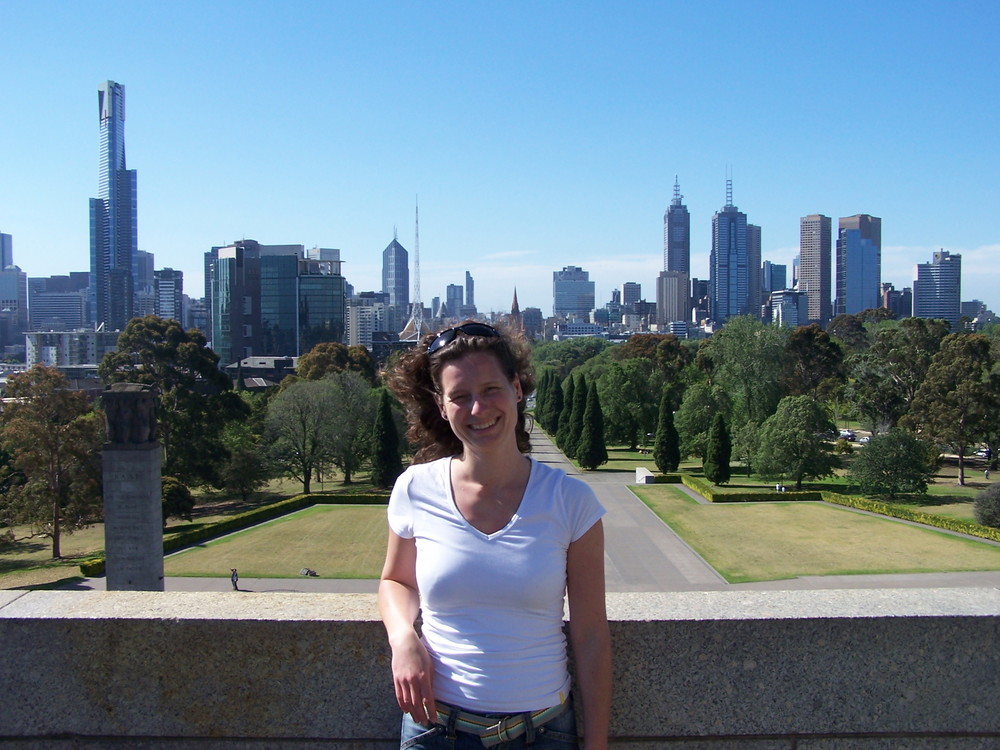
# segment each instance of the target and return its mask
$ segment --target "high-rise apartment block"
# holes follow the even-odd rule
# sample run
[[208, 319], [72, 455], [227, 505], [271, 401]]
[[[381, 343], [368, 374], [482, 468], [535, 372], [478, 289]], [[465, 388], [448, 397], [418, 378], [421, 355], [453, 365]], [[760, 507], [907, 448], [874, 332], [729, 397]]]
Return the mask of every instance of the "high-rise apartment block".
[[111, 330], [123, 329], [134, 313], [134, 267], [137, 251], [137, 205], [136, 172], [126, 168], [124, 128], [125, 118], [125, 86], [109, 80], [98, 89], [100, 147], [98, 197], [90, 199], [90, 311], [96, 326]]
[[814, 214], [800, 218], [799, 286], [798, 290], [806, 295], [808, 322], [825, 326], [832, 317], [832, 218], [819, 214]]
[[676, 176], [672, 200], [664, 215], [664, 270], [681, 272], [690, 275], [690, 215], [681, 195], [678, 181]]
[[595, 283], [589, 280], [589, 272], [575, 266], [566, 266], [560, 271], [553, 271], [553, 316], [562, 317], [568, 320], [586, 321], [595, 306]]
[[725, 206], [712, 217], [712, 246], [710, 258], [710, 295], [711, 319], [718, 325], [723, 325], [729, 318], [742, 315], [760, 316], [760, 228], [747, 224], [747, 216], [732, 203], [732, 181], [727, 179], [727, 197]]
[[864, 310], [881, 307], [881, 219], [867, 214], [858, 214], [853, 216], [840, 218], [836, 251], [836, 293], [835, 314], [856, 314]]
[[961, 255], [942, 250], [933, 253], [932, 262], [916, 265], [912, 296], [914, 317], [948, 320], [952, 331], [958, 330], [961, 313]]

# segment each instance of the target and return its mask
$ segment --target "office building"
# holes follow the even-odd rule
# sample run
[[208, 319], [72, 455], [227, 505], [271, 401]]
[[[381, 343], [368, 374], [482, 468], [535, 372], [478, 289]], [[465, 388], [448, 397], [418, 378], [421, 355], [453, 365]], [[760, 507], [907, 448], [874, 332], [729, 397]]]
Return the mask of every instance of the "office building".
[[29, 328], [33, 331], [56, 331], [75, 330], [85, 327], [89, 319], [87, 304], [89, 288], [89, 272], [72, 272], [68, 275], [59, 275], [47, 277], [33, 277], [28, 279]]
[[672, 200], [664, 215], [664, 270], [680, 272], [690, 275], [690, 215], [681, 195], [676, 175]]
[[13, 264], [12, 235], [3, 233], [0, 233], [0, 271], [8, 266]]
[[808, 294], [802, 291], [784, 289], [774, 291], [770, 294], [767, 304], [770, 314], [769, 322], [775, 325], [792, 328], [808, 324], [810, 320]]
[[907, 287], [900, 291], [895, 289], [893, 284], [884, 282], [881, 286], [882, 294], [882, 307], [891, 311], [897, 320], [912, 316], [912, 289]]
[[832, 222], [829, 216], [814, 214], [800, 218], [800, 240], [798, 290], [806, 295], [808, 302], [808, 322], [815, 323], [825, 327], [832, 316]]
[[760, 279], [759, 270], [761, 266], [762, 250], [762, 239], [760, 226], [748, 223], [747, 227], [748, 281], [748, 303], [750, 314], [759, 319], [761, 315], [761, 305], [764, 298]]
[[658, 327], [662, 332], [670, 323], [690, 321], [691, 300], [689, 282], [687, 273], [680, 271], [661, 271], [657, 278], [656, 297], [656, 320]]
[[856, 314], [865, 310], [880, 307], [881, 299], [881, 219], [867, 214], [858, 214], [853, 216], [840, 218], [836, 248], [836, 300], [834, 314]]
[[329, 249], [314, 249], [307, 254], [303, 245], [262, 245], [252, 240], [244, 240], [227, 247], [215, 248], [205, 255], [211, 260], [212, 346], [224, 365], [251, 356], [298, 356], [309, 351], [315, 344], [327, 341], [342, 341], [344, 337], [346, 283], [341, 273], [340, 251]]
[[125, 88], [117, 83], [107, 80], [98, 91], [100, 146], [98, 197], [90, 199], [90, 310], [95, 326], [107, 330], [121, 330], [134, 315], [134, 267], [137, 251], [137, 203], [136, 172], [126, 168], [124, 129], [125, 117]]
[[29, 328], [28, 292], [27, 275], [18, 266], [11, 263], [0, 269], [0, 347], [24, 347], [24, 332]]
[[474, 291], [474, 280], [470, 272], [466, 270], [465, 275], [465, 306], [470, 309], [466, 311], [471, 313], [469, 317], [477, 315], [476, 311]]
[[953, 332], [959, 330], [959, 323], [961, 316], [961, 255], [942, 250], [933, 253], [932, 262], [916, 265], [912, 296], [914, 317], [946, 320], [950, 325]]
[[409, 318], [410, 312], [408, 251], [399, 242], [396, 236], [383, 251], [382, 280], [382, 291], [388, 293], [390, 310], [386, 323], [388, 331], [399, 332]]
[[642, 299], [641, 288], [641, 284], [636, 282], [624, 282], [621, 288], [621, 303], [624, 307], [629, 308], [633, 306]]
[[572, 266], [566, 266], [560, 271], [553, 271], [553, 316], [576, 321], [587, 321], [595, 306], [595, 283], [589, 280], [589, 273], [580, 267]]
[[760, 310], [760, 259], [759, 255], [760, 241], [759, 228], [754, 234], [753, 243], [756, 250], [756, 258], [751, 257], [750, 239], [748, 235], [747, 216], [732, 203], [732, 180], [727, 180], [726, 205], [712, 217], [712, 243], [710, 259], [710, 316], [716, 325], [721, 326], [732, 317], [751, 314], [759, 318]]
[[186, 327], [183, 303], [183, 272], [169, 268], [154, 271], [154, 281], [155, 315], [165, 319], [174, 319], [181, 323], [182, 327]]
[[156, 302], [154, 260], [154, 254], [139, 249], [135, 256], [133, 268], [134, 289], [133, 312], [134, 317], [142, 317], [156, 314]]
[[456, 284], [448, 284], [446, 287], [444, 310], [441, 317], [456, 319], [462, 316], [462, 309], [464, 304], [463, 297], [464, 290], [462, 285]]
[[762, 290], [765, 297], [774, 291], [779, 291], [788, 288], [787, 279], [787, 266], [783, 264], [775, 264], [770, 261], [764, 261], [762, 265]]

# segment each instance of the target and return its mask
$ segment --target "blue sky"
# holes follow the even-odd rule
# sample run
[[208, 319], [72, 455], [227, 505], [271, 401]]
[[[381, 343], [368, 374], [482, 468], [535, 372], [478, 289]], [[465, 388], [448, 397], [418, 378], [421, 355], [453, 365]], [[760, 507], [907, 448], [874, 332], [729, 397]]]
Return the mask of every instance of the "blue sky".
[[472, 271], [479, 310], [508, 310], [516, 286], [520, 303], [550, 312], [552, 271], [578, 264], [592, 274], [600, 304], [624, 281], [638, 281], [651, 301], [662, 260], [662, 219], [677, 175], [692, 218], [692, 274], [708, 278], [711, 215], [724, 204], [727, 171], [732, 173], [734, 203], [762, 228], [763, 259], [789, 264], [797, 249], [800, 216], [869, 213], [883, 218], [883, 281], [909, 287], [914, 267], [940, 248], [963, 254], [963, 299], [979, 298], [1000, 309], [1000, 232], [997, 221], [1000, 91], [996, 46], [1000, 7], [997, 2], [503, 2], [65, 2], [0, 0], [0, 231], [13, 235], [15, 262], [31, 276], [89, 269], [88, 199], [97, 193], [97, 86], [109, 78], [127, 87], [127, 166], [138, 171], [140, 248], [155, 253], [157, 267], [181, 268], [187, 293], [200, 297], [204, 251], [240, 238], [340, 248], [346, 277], [360, 291], [380, 288], [381, 252], [396, 231], [413, 259], [414, 201], [420, 202], [421, 296], [426, 303]]

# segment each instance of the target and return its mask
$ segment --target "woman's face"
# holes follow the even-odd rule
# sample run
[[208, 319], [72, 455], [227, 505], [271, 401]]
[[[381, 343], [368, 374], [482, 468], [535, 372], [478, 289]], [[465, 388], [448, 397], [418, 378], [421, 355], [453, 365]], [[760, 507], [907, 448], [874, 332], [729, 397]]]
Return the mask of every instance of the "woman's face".
[[444, 365], [440, 372], [440, 393], [438, 403], [442, 416], [449, 424], [454, 433], [466, 448], [477, 450], [503, 445], [510, 439], [516, 446], [515, 431], [518, 416], [517, 405], [522, 396], [519, 378], [508, 379], [502, 369], [498, 358], [490, 352], [471, 352]]

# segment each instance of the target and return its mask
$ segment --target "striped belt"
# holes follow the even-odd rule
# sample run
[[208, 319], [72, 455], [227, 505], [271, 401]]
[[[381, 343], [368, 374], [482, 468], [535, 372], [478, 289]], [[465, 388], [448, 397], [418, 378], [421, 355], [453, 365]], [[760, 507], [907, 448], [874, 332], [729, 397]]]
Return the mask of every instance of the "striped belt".
[[435, 704], [438, 722], [448, 728], [473, 734], [479, 736], [484, 746], [491, 747], [501, 742], [511, 741], [523, 735], [528, 731], [528, 727], [537, 728], [554, 719], [566, 711], [570, 703], [566, 702], [538, 711], [510, 715], [503, 717], [491, 717], [463, 711], [439, 702]]

